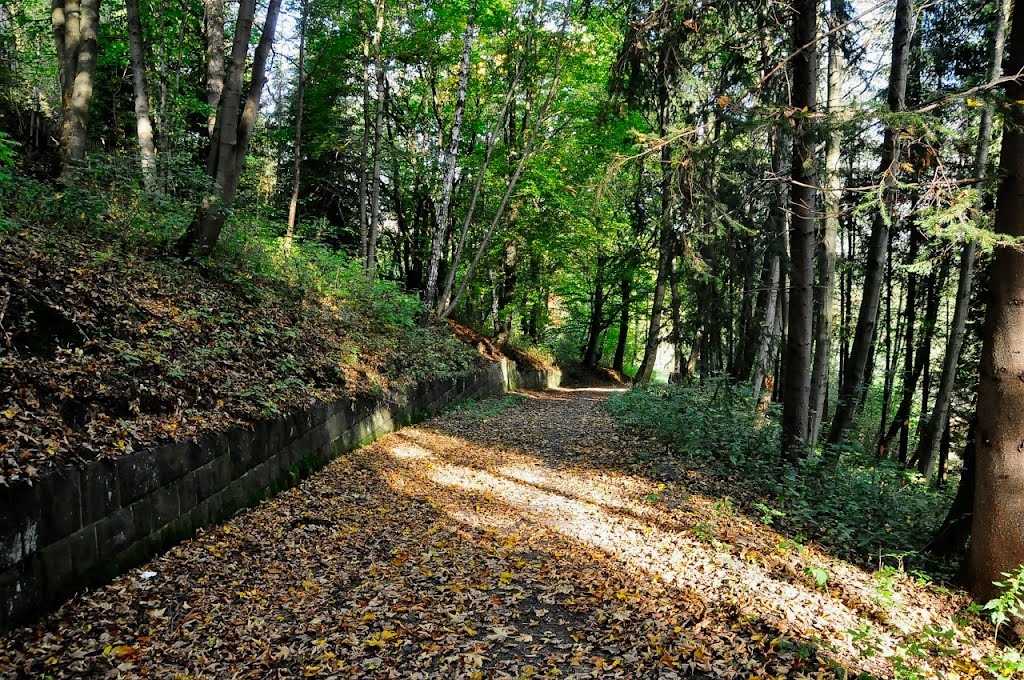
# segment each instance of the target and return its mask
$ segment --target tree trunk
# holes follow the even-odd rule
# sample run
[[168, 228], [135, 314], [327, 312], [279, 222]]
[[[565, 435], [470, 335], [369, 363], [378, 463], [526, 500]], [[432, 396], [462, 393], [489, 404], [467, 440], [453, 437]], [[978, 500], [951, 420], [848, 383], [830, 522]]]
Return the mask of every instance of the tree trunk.
[[828, 94], [827, 106], [830, 128], [826, 144], [823, 230], [819, 259], [820, 280], [810, 399], [810, 419], [807, 442], [810, 450], [816, 446], [827, 406], [826, 395], [828, 387], [833, 326], [833, 300], [836, 271], [836, 249], [843, 182], [839, 170], [841, 151], [842, 131], [840, 127], [842, 117], [843, 87], [846, 71], [842, 45], [843, 32], [838, 28], [848, 18], [844, 0], [831, 0], [830, 28], [835, 31], [828, 36]]
[[794, 462], [806, 453], [810, 401], [815, 232], [816, 174], [814, 166], [814, 120], [817, 84], [817, 3], [812, 0], [796, 0], [793, 4], [793, 50], [804, 49], [795, 58], [793, 64], [792, 106], [796, 109], [793, 145], [790, 230], [790, 283], [788, 309], [789, 325], [784, 358], [784, 381], [781, 451], [784, 458]]
[[70, 106], [78, 58], [78, 53], [81, 36], [79, 0], [51, 0], [51, 25], [57, 59], [62, 112], [68, 110]]
[[[771, 376], [781, 331], [781, 323], [776, 323], [779, 317], [782, 295], [781, 262], [785, 253], [786, 229], [785, 211], [787, 194], [785, 185], [779, 181], [775, 186], [773, 206], [768, 215], [767, 228], [771, 240], [766, 253], [767, 260], [766, 299], [759, 346], [752, 377], [753, 396], [755, 403], [760, 404], [761, 391], [766, 388], [771, 392], [773, 386]], [[785, 160], [782, 126], [774, 126], [770, 136], [772, 148], [772, 177], [783, 177]]]
[[643, 358], [634, 380], [639, 383], [648, 383], [653, 377], [658, 348], [660, 344], [664, 299], [669, 277], [673, 250], [673, 210], [675, 202], [674, 187], [674, 169], [672, 163], [672, 148], [667, 143], [662, 146], [660, 159], [662, 176], [661, 188], [662, 198], [662, 211], [658, 242], [659, 252], [656, 284], [653, 292], [648, 334]]
[[286, 231], [286, 244], [290, 245], [293, 239], [297, 216], [298, 202], [300, 190], [302, 146], [302, 130], [304, 107], [305, 81], [305, 58], [306, 36], [308, 18], [309, 0], [303, 0], [302, 5], [299, 29], [299, 46], [296, 87], [297, 91], [295, 135], [293, 144], [294, 164], [292, 183], [292, 187]]
[[951, 556], [963, 549], [971, 533], [976, 477], [976, 430], [975, 423], [971, 422], [968, 433], [967, 443], [962, 455], [963, 468], [956, 494], [944, 521], [934, 536], [922, 550], [940, 556]]
[[[976, 478], [971, 544], [968, 562], [968, 581], [973, 591], [983, 602], [998, 593], [992, 582], [1002, 580], [1002, 573], [1014, 571], [1024, 560], [1024, 457], [1021, 450], [1024, 405], [1024, 321], [1024, 253], [1006, 246], [996, 249], [990, 276], [990, 299], [980, 366], [976, 426]], [[994, 228], [997, 233], [1015, 237], [1024, 236], [1024, 114], [1017, 105], [1006, 109], [1000, 165], [1002, 180], [998, 191]], [[1024, 68], [1024, 3], [1014, 3], [1006, 75], [1014, 76]], [[1007, 101], [1024, 101], [1024, 86], [1012, 80], [1006, 85]]]
[[[922, 461], [926, 476], [931, 477], [931, 472], [940, 444], [940, 432], [948, 427], [950, 409], [960, 355], [966, 334], [966, 324], [973, 280], [973, 271], [977, 248], [975, 241], [969, 241], [964, 247], [960, 261], [958, 283], [952, 324], [948, 337], [934, 406], [919, 442], [917, 457]], [[975, 175], [980, 186], [984, 184], [993, 127], [993, 104], [987, 103], [982, 112], [975, 158]], [[993, 80], [998, 77], [1002, 66], [1007, 20], [1011, 4], [1009, 0], [1002, 0], [993, 30], [992, 41], [992, 58], [988, 79]], [[983, 209], [983, 196], [980, 192], [975, 209], [980, 215]]]
[[145, 187], [150, 191], [155, 190], [157, 179], [157, 152], [154, 140], [154, 133], [149, 113], [150, 105], [146, 80], [145, 50], [137, 0], [125, 0], [126, 7], [135, 100], [135, 110], [140, 153], [141, 168]]
[[382, 138], [382, 127], [385, 99], [386, 73], [382, 56], [382, 35], [384, 20], [384, 0], [378, 0], [376, 7], [376, 29], [374, 35], [374, 62], [376, 81], [376, 103], [373, 148], [373, 166], [370, 176], [372, 183], [370, 191], [370, 211], [365, 264], [364, 269], [369, 279], [374, 279], [376, 264], [376, 245], [379, 233]]
[[[899, 163], [899, 143], [897, 130], [889, 124], [885, 131], [880, 169], [882, 185], [882, 202], [874, 216], [867, 254], [867, 267], [853, 346], [846, 367], [846, 373], [836, 412], [833, 418], [828, 438], [831, 443], [838, 443], [851, 421], [866, 382], [870, 382], [872, 376], [867, 371], [877, 322], [886, 255], [888, 249], [891, 209], [895, 203], [896, 191], [896, 175]], [[890, 112], [904, 111], [912, 27], [912, 0], [897, 0], [896, 8], [888, 98]]]
[[208, 134], [212, 139], [214, 132], [220, 100], [224, 87], [225, 76], [224, 53], [224, 0], [204, 0], [206, 14], [205, 19], [206, 63], [206, 88], [207, 104], [211, 110], [208, 118]]
[[[919, 276], [908, 271], [907, 278], [907, 302], [905, 315], [906, 325], [904, 332], [904, 357], [902, 395], [894, 422], [899, 429], [900, 435], [898, 461], [906, 462], [908, 454], [910, 409], [919, 373], [914, 370], [917, 366], [915, 347], [916, 308]], [[910, 246], [907, 258], [908, 265], [912, 265], [917, 259], [921, 238], [920, 231], [912, 225], [910, 236]], [[879, 448], [880, 450], [888, 444], [884, 441]], [[925, 347], [923, 341], [920, 347]], [[884, 416], [882, 422], [886, 422]]]
[[598, 256], [596, 264], [595, 280], [588, 334], [588, 340], [583, 357], [583, 364], [592, 367], [598, 364], [599, 336], [604, 327], [603, 320], [603, 312], [605, 296], [603, 285], [603, 271], [606, 265], [606, 257]]
[[252, 65], [252, 75], [244, 107], [242, 107], [242, 85], [255, 11], [255, 0], [240, 0], [236, 23], [231, 58], [225, 79], [224, 89], [220, 99], [214, 133], [207, 161], [207, 173], [216, 180], [214, 190], [201, 201], [195, 220], [177, 244], [178, 254], [199, 259], [208, 256], [215, 246], [234, 200], [259, 108], [262, 91], [267, 79], [266, 67], [273, 41], [281, 0], [270, 0], [262, 34], [254, 54]]
[[64, 90], [62, 100], [62, 115], [61, 152], [63, 165], [62, 174], [66, 175], [69, 167], [84, 160], [86, 147], [89, 112], [93, 91], [98, 49], [99, 10], [100, 0], [87, 0], [62, 2], [54, 0], [52, 17], [58, 58], [63, 56], [62, 85]]
[[[456, 307], [474, 274], [481, 258], [503, 217], [527, 162], [533, 153], [541, 126], [546, 123], [549, 110], [560, 87], [560, 78], [562, 70], [565, 41], [569, 20], [570, 3], [566, 5], [558, 33], [558, 41], [555, 53], [553, 73], [546, 96], [534, 119], [525, 143], [519, 154], [519, 159], [489, 225], [483, 234], [476, 252], [457, 290], [449, 297], [449, 292], [454, 285], [454, 271], [458, 265], [462, 245], [469, 226], [483, 174], [481, 170], [457, 249], [450, 265], [450, 271], [444, 294], [440, 297], [438, 309], [440, 318], [447, 318]], [[519, 66], [511, 83], [502, 112], [507, 111], [515, 90], [515, 84], [518, 80]], [[523, 126], [527, 122], [524, 116]]]
[[443, 156], [441, 164], [444, 170], [440, 200], [438, 210], [438, 220], [432, 241], [425, 299], [425, 305], [430, 312], [434, 309], [438, 288], [438, 280], [442, 249], [447, 233], [453, 186], [458, 168], [460, 138], [468, 88], [468, 81], [473, 43], [475, 38], [476, 2], [472, 0], [469, 12], [469, 18], [465, 32], [453, 121], [449, 137], [449, 147]]
[[362, 119], [363, 123], [361, 135], [358, 191], [359, 233], [358, 256], [361, 261], [365, 262], [368, 238], [367, 199], [369, 139], [370, 119], [370, 63], [371, 32], [365, 10], [365, 4], [361, 2], [359, 11], [363, 25], [364, 33], [362, 45]]
[[624, 372], [624, 362], [628, 339], [630, 319], [630, 309], [631, 283], [628, 276], [623, 276], [620, 285], [620, 293], [622, 300], [622, 307], [620, 312], [619, 327], [619, 333], [612, 366], [615, 371]]

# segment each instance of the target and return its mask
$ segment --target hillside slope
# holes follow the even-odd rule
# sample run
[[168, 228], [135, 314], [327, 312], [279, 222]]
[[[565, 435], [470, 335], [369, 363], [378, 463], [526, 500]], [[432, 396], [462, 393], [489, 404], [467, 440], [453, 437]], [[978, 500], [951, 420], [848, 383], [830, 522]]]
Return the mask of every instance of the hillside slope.
[[66, 228], [16, 218], [2, 221], [0, 232], [0, 484], [38, 474], [43, 467], [127, 452], [144, 445], [177, 438], [340, 396], [383, 392], [395, 382], [462, 374], [479, 355], [458, 341], [446, 327], [420, 328], [414, 323], [418, 302], [389, 284], [368, 283], [346, 258], [318, 252], [264, 248], [258, 266], [239, 267], [220, 263], [198, 268], [168, 257], [159, 244], [143, 242], [118, 232], [116, 223]]

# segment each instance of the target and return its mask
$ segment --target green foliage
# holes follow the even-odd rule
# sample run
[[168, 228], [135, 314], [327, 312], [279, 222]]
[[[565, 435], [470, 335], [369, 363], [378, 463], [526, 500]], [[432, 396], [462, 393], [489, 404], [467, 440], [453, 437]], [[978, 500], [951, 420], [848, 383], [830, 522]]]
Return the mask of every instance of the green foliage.
[[812, 538], [844, 557], [866, 564], [888, 559], [899, 562], [939, 525], [948, 507], [950, 490], [932, 491], [918, 475], [909, 473], [893, 462], [878, 463], [853, 449], [836, 458], [813, 456], [795, 466], [781, 463], [778, 451], [778, 425], [774, 408], [766, 414], [757, 413], [748, 386], [732, 384], [727, 378], [713, 378], [698, 386], [660, 385], [634, 389], [609, 399], [608, 408], [625, 426], [656, 435], [687, 465], [708, 471], [730, 486], [730, 496], [742, 510], [802, 540]]
[[0, 130], [0, 186], [6, 185], [11, 181], [12, 177], [11, 171], [14, 165], [14, 162], [17, 155], [16, 150], [19, 145], [16, 141], [12, 140], [6, 132]]
[[826, 588], [830, 575], [826, 569], [813, 565], [804, 567], [804, 572], [810, 576], [819, 588]]
[[996, 636], [1001, 626], [1014, 620], [1024, 618], [1024, 569], [1024, 565], [1020, 565], [1016, 570], [1011, 573], [1004, 572], [1005, 581], [994, 582], [994, 585], [1003, 590], [1000, 595], [986, 603], [984, 609], [995, 627]]

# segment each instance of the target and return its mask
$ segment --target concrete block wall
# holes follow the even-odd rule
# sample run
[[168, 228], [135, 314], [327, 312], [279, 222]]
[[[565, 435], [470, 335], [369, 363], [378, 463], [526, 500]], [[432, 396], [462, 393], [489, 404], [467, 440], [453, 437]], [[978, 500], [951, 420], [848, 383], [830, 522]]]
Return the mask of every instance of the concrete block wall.
[[186, 440], [112, 459], [94, 461], [80, 468], [62, 468], [44, 474], [30, 486], [23, 484], [0, 488], [0, 631], [8, 630], [59, 604], [76, 591], [105, 582], [193, 534], [198, 529], [218, 522], [274, 493], [290, 487], [337, 456], [410, 423], [431, 417], [445, 408], [471, 398], [483, 398], [514, 389], [541, 389], [558, 386], [559, 372], [519, 372], [513, 363], [504, 360], [488, 365], [464, 377], [421, 384], [392, 392], [382, 399], [344, 400], [194, 439]]

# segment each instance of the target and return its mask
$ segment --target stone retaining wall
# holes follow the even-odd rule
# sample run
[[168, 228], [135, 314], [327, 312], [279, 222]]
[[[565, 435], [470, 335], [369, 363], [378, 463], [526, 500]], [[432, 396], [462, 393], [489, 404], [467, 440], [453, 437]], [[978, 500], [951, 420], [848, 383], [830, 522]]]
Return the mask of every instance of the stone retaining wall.
[[195, 530], [220, 521], [274, 493], [290, 487], [337, 456], [410, 423], [433, 416], [447, 407], [469, 399], [496, 395], [511, 389], [541, 389], [559, 386], [560, 371], [519, 372], [513, 363], [502, 359], [465, 377], [419, 385], [390, 393], [386, 399], [345, 400], [193, 440], [183, 441], [113, 459], [94, 461], [81, 468], [58, 469], [40, 476], [34, 484], [0, 488], [0, 632], [36, 617], [80, 589], [102, 583], [192, 535]]

